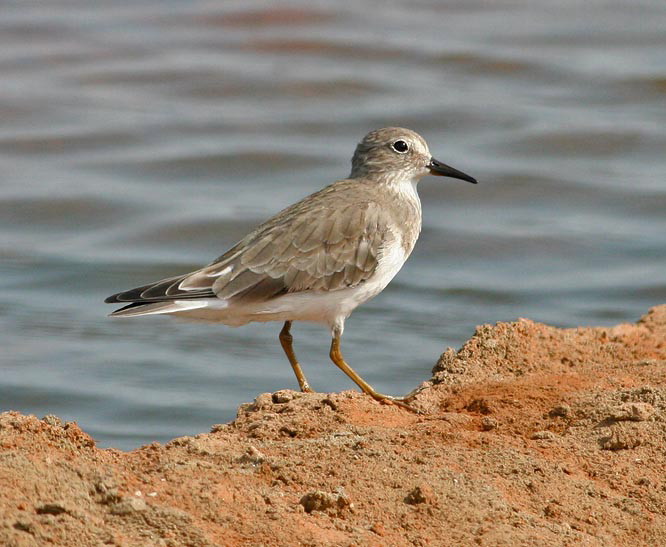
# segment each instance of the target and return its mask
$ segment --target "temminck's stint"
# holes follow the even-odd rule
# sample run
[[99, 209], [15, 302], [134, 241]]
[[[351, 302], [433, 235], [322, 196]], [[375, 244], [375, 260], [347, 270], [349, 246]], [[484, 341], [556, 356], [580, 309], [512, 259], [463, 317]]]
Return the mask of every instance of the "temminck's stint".
[[129, 304], [110, 315], [126, 317], [156, 314], [166, 314], [239, 326], [254, 321], [284, 321], [279, 340], [295, 373], [301, 390], [307, 393], [311, 390], [293, 350], [290, 329], [293, 320], [322, 323], [331, 329], [330, 359], [366, 393], [379, 401], [390, 402], [411, 410], [404, 397], [394, 397], [378, 393], [345, 362], [339, 345], [345, 321], [356, 307], [381, 292], [398, 272], [412, 251], [421, 229], [421, 204], [416, 189], [418, 181], [426, 175], [446, 176], [476, 183], [474, 178], [432, 158], [424, 138], [405, 128], [390, 127], [369, 132], [358, 145], [354, 154], [349, 178], [335, 182], [288, 207], [258, 227], [228, 251], [204, 268], [110, 296], [105, 302]]

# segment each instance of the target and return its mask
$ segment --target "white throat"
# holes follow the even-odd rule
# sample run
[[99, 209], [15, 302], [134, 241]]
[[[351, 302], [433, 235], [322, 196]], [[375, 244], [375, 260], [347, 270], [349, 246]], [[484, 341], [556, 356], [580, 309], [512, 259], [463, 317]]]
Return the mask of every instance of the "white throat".
[[422, 177], [420, 176], [397, 176], [387, 180], [387, 186], [393, 191], [400, 196], [400, 199], [411, 202], [416, 205], [420, 213], [421, 210], [421, 202], [417, 190], [417, 186]]

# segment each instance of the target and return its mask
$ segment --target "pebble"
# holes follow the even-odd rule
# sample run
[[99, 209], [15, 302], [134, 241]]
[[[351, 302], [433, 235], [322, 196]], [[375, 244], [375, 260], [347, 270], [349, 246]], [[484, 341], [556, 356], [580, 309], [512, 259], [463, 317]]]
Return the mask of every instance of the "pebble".
[[132, 498], [126, 498], [119, 502], [112, 505], [110, 509], [111, 514], [122, 516], [131, 514], [131, 513], [143, 511], [147, 509], [147, 505], [144, 499], [134, 497]]
[[250, 445], [247, 450], [245, 454], [238, 458], [238, 462], [241, 463], [256, 465], [259, 465], [264, 462], [266, 458], [264, 454], [255, 447]]
[[530, 439], [535, 440], [552, 440], [557, 438], [557, 434], [551, 431], [543, 430], [545, 431], [538, 431], [532, 434], [530, 438]]

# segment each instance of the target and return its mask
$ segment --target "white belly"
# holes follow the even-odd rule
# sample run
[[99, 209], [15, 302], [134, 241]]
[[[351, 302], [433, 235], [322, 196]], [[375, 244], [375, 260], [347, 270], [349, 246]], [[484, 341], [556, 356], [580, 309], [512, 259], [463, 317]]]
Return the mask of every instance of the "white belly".
[[394, 244], [380, 255], [378, 266], [373, 276], [365, 282], [355, 287], [331, 291], [311, 291], [286, 294], [266, 302], [244, 304], [240, 302], [230, 305], [226, 302], [218, 299], [179, 302], [180, 308], [167, 312], [182, 318], [220, 322], [230, 326], [239, 326], [252, 322], [279, 321], [305, 321], [325, 324], [331, 328], [342, 328], [344, 321], [356, 307], [380, 293], [388, 284], [401, 268], [408, 256], [405, 252], [401, 244]]

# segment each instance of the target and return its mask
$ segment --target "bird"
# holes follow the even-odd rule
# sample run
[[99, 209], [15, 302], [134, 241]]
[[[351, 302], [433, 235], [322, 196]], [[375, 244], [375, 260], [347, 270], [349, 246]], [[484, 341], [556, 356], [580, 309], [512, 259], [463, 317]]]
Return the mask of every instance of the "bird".
[[369, 132], [358, 144], [353, 155], [349, 178], [338, 180], [281, 211], [260, 225], [227, 251], [205, 267], [112, 295], [104, 302], [126, 305], [111, 313], [112, 318], [164, 314], [182, 318], [217, 322], [230, 326], [240, 326], [252, 322], [280, 321], [284, 323], [278, 338], [302, 392], [313, 392], [293, 349], [292, 322], [297, 321], [313, 322], [327, 326], [331, 333], [330, 358], [362, 391], [376, 400], [416, 411], [408, 402], [412, 394], [401, 397], [379, 393], [346, 362], [341, 350], [341, 340], [346, 320], [356, 307], [379, 294], [400, 270], [414, 248], [422, 227], [422, 208], [416, 184], [427, 175], [455, 178], [476, 184], [476, 179], [432, 157], [425, 139], [414, 131], [399, 127], [386, 127]]

